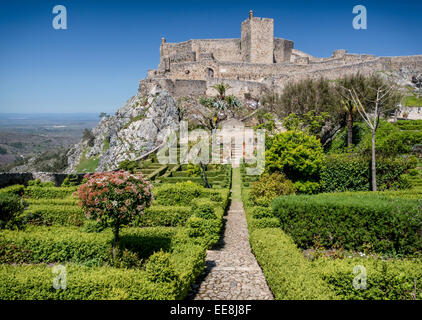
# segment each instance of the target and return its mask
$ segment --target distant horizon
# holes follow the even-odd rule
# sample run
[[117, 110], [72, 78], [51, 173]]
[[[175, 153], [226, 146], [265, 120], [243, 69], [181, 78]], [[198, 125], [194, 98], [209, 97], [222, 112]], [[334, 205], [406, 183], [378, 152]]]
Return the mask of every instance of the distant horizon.
[[[159, 63], [159, 48], [162, 36], [169, 42], [179, 42], [191, 39], [240, 38], [240, 23], [247, 18], [249, 10], [254, 10], [255, 16], [274, 18], [274, 36], [294, 41], [294, 48], [317, 57], [329, 57], [336, 49], [346, 49], [349, 53], [370, 54], [386, 57], [416, 55], [422, 55], [420, 13], [422, 9], [422, 1], [357, 1], [311, 0], [299, 3], [295, 1], [228, 1], [216, 0], [211, 3], [192, 1], [170, 1], [152, 2], [121, 0], [100, 1], [90, 0], [37, 1], [23, 0], [18, 2], [3, 0], [0, 4], [0, 36], [2, 43], [0, 55], [0, 113], [31, 114], [73, 114], [77, 113], [96, 114], [103, 112], [113, 114], [131, 97], [137, 93], [139, 80], [146, 78], [148, 69], [156, 69]], [[368, 13], [368, 30], [354, 30], [352, 26], [353, 15], [352, 10], [357, 3], [366, 6]], [[55, 30], [51, 24], [55, 16], [52, 12], [53, 7], [58, 4], [66, 6], [68, 30]]]

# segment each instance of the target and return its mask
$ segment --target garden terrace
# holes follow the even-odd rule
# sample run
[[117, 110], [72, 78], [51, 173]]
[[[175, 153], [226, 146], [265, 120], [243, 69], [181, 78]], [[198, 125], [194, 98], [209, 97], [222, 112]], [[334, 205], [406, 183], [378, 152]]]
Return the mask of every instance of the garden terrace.
[[[0, 300], [17, 299], [134, 299], [151, 300], [184, 299], [188, 293], [192, 284], [203, 270], [206, 251], [218, 241], [222, 225], [222, 219], [229, 200], [229, 188], [207, 189], [192, 182], [165, 184], [157, 181], [153, 191], [156, 195], [155, 201], [143, 214], [121, 230], [117, 256], [113, 258], [112, 246], [113, 240], [113, 231], [87, 218], [74, 195], [77, 187], [53, 187], [48, 184], [40, 184], [26, 187], [16, 186], [0, 189], [0, 194], [21, 196], [29, 206], [17, 219], [15, 227], [0, 230]], [[52, 265], [60, 264], [65, 266], [68, 274], [66, 290], [56, 290], [52, 288]], [[185, 202], [175, 205], [167, 195], [171, 193], [183, 195]], [[153, 162], [145, 164], [150, 169], [160, 169], [161, 167]], [[228, 168], [222, 170], [228, 175]]]

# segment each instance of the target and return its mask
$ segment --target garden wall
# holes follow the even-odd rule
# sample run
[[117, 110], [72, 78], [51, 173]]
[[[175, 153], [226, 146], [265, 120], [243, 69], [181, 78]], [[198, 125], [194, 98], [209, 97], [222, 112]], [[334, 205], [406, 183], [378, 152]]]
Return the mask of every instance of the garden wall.
[[[1, 188], [17, 184], [28, 185], [28, 181], [40, 179], [42, 183], [43, 182], [53, 182], [56, 186], [60, 186], [68, 175], [69, 174], [59, 173], [33, 172], [17, 173], [9, 173], [0, 173], [0, 188]], [[82, 181], [83, 177], [86, 173], [81, 174], [77, 174], [80, 181]]]

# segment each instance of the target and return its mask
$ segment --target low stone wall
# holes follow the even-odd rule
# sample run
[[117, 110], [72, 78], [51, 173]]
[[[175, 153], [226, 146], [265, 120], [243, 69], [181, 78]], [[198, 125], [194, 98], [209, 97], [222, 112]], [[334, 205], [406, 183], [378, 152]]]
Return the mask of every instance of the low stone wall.
[[[33, 172], [17, 173], [10, 173], [6, 172], [4, 173], [0, 173], [0, 188], [1, 188], [17, 184], [28, 185], [28, 181], [40, 179], [41, 182], [53, 182], [57, 186], [61, 186], [64, 180], [69, 174], [59, 173]], [[81, 182], [85, 173], [81, 174], [77, 174], [80, 183]]]

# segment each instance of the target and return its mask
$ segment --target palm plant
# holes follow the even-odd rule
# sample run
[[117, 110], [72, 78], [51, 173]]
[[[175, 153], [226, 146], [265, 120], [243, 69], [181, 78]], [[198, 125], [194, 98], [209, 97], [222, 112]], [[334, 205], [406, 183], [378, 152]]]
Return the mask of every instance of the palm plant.
[[350, 100], [345, 100], [347, 101], [342, 100], [341, 102], [343, 106], [344, 111], [346, 112], [347, 122], [347, 146], [350, 147], [353, 143], [353, 127], [354, 117], [357, 112], [357, 109], [355, 104]]
[[211, 87], [215, 89], [216, 89], [218, 93], [218, 97], [220, 100], [224, 100], [225, 98], [226, 91], [231, 88], [232, 88], [229, 84], [223, 83], [218, 83]]

